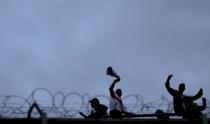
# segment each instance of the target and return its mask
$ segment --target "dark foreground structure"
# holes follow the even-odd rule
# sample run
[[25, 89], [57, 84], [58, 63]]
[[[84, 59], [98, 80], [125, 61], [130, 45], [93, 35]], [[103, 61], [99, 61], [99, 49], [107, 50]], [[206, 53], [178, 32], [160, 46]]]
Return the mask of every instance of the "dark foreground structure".
[[19, 118], [0, 118], [0, 124], [91, 124], [95, 123], [100, 124], [114, 124], [118, 123], [125, 124], [206, 124], [210, 123], [210, 119], [207, 119], [206, 122], [204, 122], [201, 120], [194, 120], [176, 119], [165, 120], [155, 119], [101, 119], [97, 120], [89, 119], [70, 119], [48, 118], [44, 123], [43, 120], [37, 118], [33, 119]]

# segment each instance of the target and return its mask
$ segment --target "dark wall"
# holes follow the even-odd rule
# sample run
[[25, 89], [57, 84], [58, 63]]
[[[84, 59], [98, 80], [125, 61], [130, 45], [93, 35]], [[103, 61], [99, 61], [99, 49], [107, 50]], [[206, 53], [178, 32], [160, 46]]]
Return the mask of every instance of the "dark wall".
[[[112, 124], [116, 123], [127, 124], [160, 124], [158, 123], [165, 124], [202, 124], [202, 121], [200, 120], [190, 120], [176, 119], [166, 120], [148, 119], [125, 119], [117, 120], [109, 119], [95, 120], [77, 119], [48, 119], [48, 124], [85, 124], [91, 124], [95, 123], [100, 124]], [[41, 120], [37, 119], [4, 119], [0, 119], [0, 124], [19, 124], [41, 124]], [[210, 119], [208, 119], [208, 123], [210, 123]]]

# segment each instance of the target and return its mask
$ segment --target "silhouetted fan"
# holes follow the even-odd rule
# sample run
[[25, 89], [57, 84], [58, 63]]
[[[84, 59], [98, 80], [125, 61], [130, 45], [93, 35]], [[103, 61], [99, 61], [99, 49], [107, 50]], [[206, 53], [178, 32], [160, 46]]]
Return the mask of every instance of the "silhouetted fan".
[[116, 78], [120, 79], [120, 76], [113, 70], [111, 66], [109, 66], [106, 70], [106, 74], [112, 76], [112, 77], [116, 77]]

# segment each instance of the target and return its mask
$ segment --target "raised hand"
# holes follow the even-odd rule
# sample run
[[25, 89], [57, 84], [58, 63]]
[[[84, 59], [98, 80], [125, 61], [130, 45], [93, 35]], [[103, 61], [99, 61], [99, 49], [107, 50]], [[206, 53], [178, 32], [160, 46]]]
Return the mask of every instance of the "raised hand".
[[204, 89], [200, 88], [200, 92], [203, 92], [203, 90]]
[[172, 74], [168, 76], [167, 81], [168, 83], [173, 75]]
[[116, 83], [120, 81], [120, 78], [118, 78], [113, 81], [116, 82]]
[[203, 89], [201, 87], [199, 92], [203, 95]]

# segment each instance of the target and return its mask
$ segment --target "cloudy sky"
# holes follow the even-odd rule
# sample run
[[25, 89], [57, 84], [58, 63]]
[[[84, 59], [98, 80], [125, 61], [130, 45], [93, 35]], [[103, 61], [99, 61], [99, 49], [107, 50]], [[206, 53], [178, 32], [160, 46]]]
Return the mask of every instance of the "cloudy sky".
[[194, 95], [201, 87], [204, 91], [204, 96], [210, 99], [210, 87], [209, 89], [210, 77], [210, 0], [204, 0], [126, 0], [34, 0], [0, 0], [0, 95], [11, 94], [15, 94], [23, 96], [28, 96], [36, 87], [43, 87], [48, 89], [54, 93], [58, 91], [69, 92], [89, 93], [90, 95], [103, 94], [109, 94], [108, 88], [111, 83], [112, 78], [106, 75], [105, 71], [108, 66], [112, 66], [121, 77], [121, 82], [115, 87], [122, 88], [124, 95], [129, 94], [140, 94], [148, 101], [158, 98], [162, 95], [166, 95], [168, 98], [172, 98], [167, 92], [164, 86], [164, 82], [169, 74], [173, 74], [174, 76], [171, 81], [172, 87], [177, 88], [179, 83], [183, 82], [186, 83], [186, 94]]

